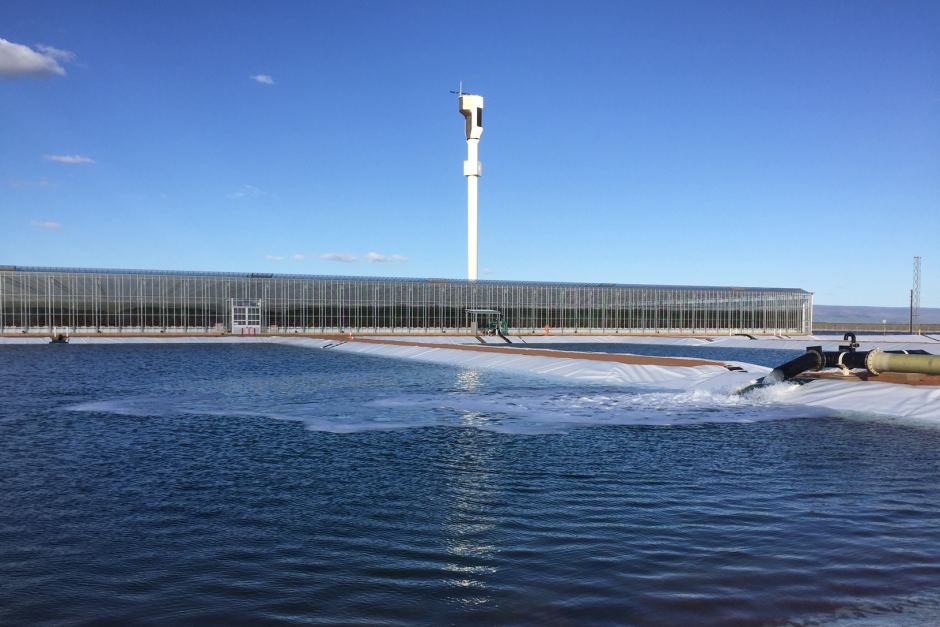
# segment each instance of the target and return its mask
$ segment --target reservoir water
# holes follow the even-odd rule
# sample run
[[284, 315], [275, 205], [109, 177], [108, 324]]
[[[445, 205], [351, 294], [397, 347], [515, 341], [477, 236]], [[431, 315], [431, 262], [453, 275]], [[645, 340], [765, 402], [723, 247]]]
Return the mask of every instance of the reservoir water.
[[[0, 624], [226, 624], [754, 624], [928, 624], [940, 622], [940, 427], [861, 415], [841, 417], [766, 401], [593, 385], [275, 345], [0, 346]], [[754, 361], [752, 352], [738, 351], [731, 359]]]

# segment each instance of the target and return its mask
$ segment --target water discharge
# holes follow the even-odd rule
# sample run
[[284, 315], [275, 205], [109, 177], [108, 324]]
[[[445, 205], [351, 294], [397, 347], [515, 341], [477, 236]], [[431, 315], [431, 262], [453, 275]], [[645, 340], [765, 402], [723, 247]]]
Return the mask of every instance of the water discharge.
[[[716, 423], [747, 423], [768, 420], [826, 415], [826, 411], [783, 404], [777, 400], [785, 395], [785, 388], [757, 390], [747, 395], [728, 394], [699, 390], [681, 392], [634, 390], [596, 385], [567, 385], [556, 381], [538, 382], [522, 377], [501, 377], [498, 388], [479, 385], [487, 377], [476, 370], [457, 370], [458, 388], [434, 392], [414, 391], [391, 393], [381, 389], [370, 398], [359, 398], [355, 404], [343, 396], [310, 400], [285, 400], [277, 395], [260, 398], [253, 396], [186, 394], [163, 397], [142, 396], [90, 401], [64, 406], [67, 411], [99, 413], [133, 417], [211, 416], [256, 417], [299, 421], [312, 430], [338, 433], [437, 426], [466, 427], [505, 433], [532, 434], [567, 432], [571, 428], [604, 425], [674, 425]], [[478, 383], [468, 387], [465, 382], [472, 379]]]

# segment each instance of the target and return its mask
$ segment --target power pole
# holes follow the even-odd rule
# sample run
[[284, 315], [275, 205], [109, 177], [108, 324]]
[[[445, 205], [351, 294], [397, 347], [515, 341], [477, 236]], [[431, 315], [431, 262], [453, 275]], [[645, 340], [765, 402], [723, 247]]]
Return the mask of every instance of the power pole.
[[915, 327], [919, 331], [921, 279], [921, 256], [915, 256], [913, 270], [913, 285], [911, 290], [910, 319], [910, 333], [915, 334]]

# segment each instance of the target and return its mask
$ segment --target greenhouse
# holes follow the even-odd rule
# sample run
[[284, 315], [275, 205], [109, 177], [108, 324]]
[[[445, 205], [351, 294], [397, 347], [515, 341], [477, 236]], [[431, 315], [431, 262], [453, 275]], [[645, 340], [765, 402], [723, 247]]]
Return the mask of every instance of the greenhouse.
[[480, 322], [472, 311], [494, 311], [511, 334], [546, 333], [722, 333], [797, 334], [811, 332], [812, 294], [802, 289], [776, 288], [586, 284], [481, 280], [419, 279], [232, 273], [84, 269], [0, 266], [0, 334], [39, 333], [187, 334], [230, 333], [242, 335], [300, 333], [416, 334], [475, 333]]

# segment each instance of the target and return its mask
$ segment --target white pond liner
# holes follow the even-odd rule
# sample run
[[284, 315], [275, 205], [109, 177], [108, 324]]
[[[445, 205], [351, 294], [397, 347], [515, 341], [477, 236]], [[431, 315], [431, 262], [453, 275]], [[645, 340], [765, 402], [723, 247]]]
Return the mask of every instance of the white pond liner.
[[[538, 375], [562, 377], [567, 380], [682, 391], [701, 391], [716, 395], [730, 395], [769, 372], [771, 368], [740, 362], [726, 362], [744, 368], [747, 372], [734, 372], [719, 366], [700, 366], [688, 367], [627, 364], [587, 359], [558, 358], [430, 347], [352, 342], [339, 343], [289, 338], [276, 338], [286, 344], [316, 347], [331, 346], [331, 350], [476, 368], [498, 369]], [[824, 408], [843, 414], [860, 413], [940, 421], [940, 387], [822, 379], [803, 384], [784, 383], [748, 392], [759, 402]]]
[[[835, 350], [846, 342], [841, 335], [753, 336], [754, 340], [743, 336], [700, 336], [614, 335], [610, 336], [560, 335], [508, 336], [515, 347], [529, 344], [646, 344], [695, 347], [712, 347], [754, 349], [777, 349], [802, 350], [811, 345], [822, 345], [824, 350]], [[876, 347], [886, 350], [908, 350], [921, 349], [940, 355], [940, 341], [932, 336], [918, 335], [877, 335], [858, 335], [859, 350], [869, 350]], [[479, 345], [479, 341], [473, 337], [463, 336], [418, 336], [414, 337], [396, 336], [385, 336], [374, 338], [425, 343]], [[481, 340], [488, 345], [507, 346], [503, 339], [493, 336], [483, 336]]]
[[[769, 372], [769, 368], [747, 363], [727, 362], [744, 368], [744, 372], [731, 371], [723, 367], [707, 365], [689, 367], [627, 364], [609, 361], [454, 349], [425, 346], [414, 346], [287, 337], [267, 337], [247, 338], [226, 336], [222, 337], [172, 337], [164, 338], [142, 337], [72, 337], [70, 344], [276, 343], [284, 345], [337, 351], [388, 358], [413, 360], [470, 368], [495, 369], [541, 376], [558, 377], [571, 382], [597, 383], [683, 392], [698, 391], [713, 395], [730, 395]], [[822, 379], [801, 385], [785, 383], [749, 392], [755, 402], [824, 408], [842, 415], [861, 414], [940, 421], [940, 387]], [[773, 340], [748, 340], [744, 338], [728, 338], [729, 343], [709, 342], [700, 345], [738, 347], [737, 342], [749, 342], [746, 347], [783, 348], [779, 345], [768, 346]], [[48, 338], [0, 338], [0, 344], [48, 344]], [[821, 339], [804, 337], [787, 348], [802, 348]], [[427, 338], [427, 342], [445, 343], [439, 338]], [[623, 338], [624, 344], [639, 338]], [[678, 340], [694, 340], [694, 338], [670, 338]], [[583, 338], [564, 338], [581, 342]]]

